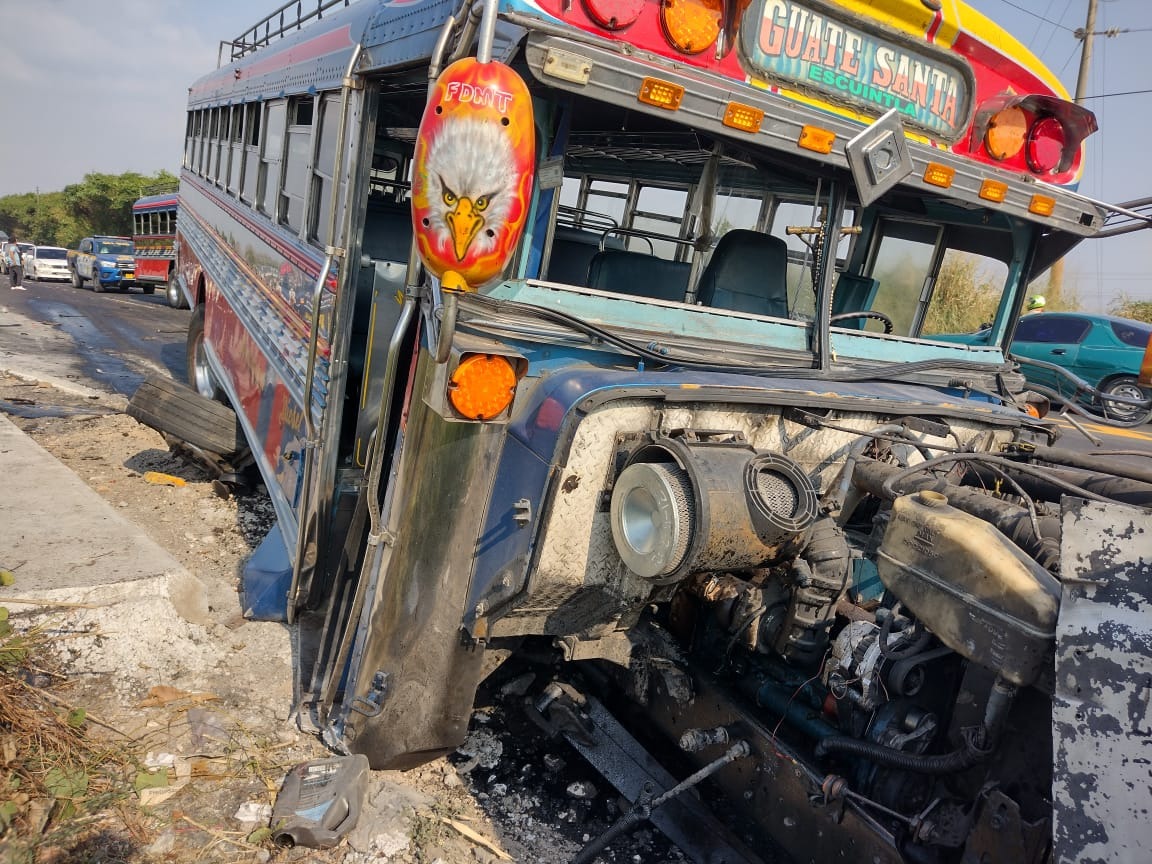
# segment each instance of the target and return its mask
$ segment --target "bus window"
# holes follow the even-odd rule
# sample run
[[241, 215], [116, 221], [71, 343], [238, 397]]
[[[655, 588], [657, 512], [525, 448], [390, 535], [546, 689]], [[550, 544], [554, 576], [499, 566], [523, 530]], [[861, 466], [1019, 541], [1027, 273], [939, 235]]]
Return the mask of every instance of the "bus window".
[[918, 306], [927, 287], [941, 233], [939, 225], [885, 219], [881, 224], [879, 244], [874, 253], [870, 274], [879, 284], [872, 307], [889, 316], [893, 323], [893, 332], [898, 335], [910, 335]]
[[713, 202], [711, 232], [714, 240], [731, 230], [736, 229], [758, 230], [760, 225], [764, 196], [745, 194], [731, 190], [719, 189], [716, 194]]
[[560, 205], [574, 208], [578, 206], [581, 181], [577, 178], [571, 177], [564, 177], [562, 186], [560, 192]]
[[616, 225], [622, 224], [625, 211], [629, 187], [627, 183], [623, 183], [596, 179], [591, 181], [588, 185], [588, 193], [583, 206], [585, 210], [608, 217], [614, 221]]
[[[313, 174], [312, 209], [308, 234], [309, 238], [323, 244], [329, 243], [329, 231], [331, 223], [331, 203], [333, 170], [337, 154], [337, 143], [341, 110], [341, 100], [339, 94], [329, 94], [322, 99], [317, 150], [317, 159]], [[341, 181], [338, 208], [342, 205], [346, 191], [346, 184]]]
[[229, 191], [235, 194], [239, 192], [241, 174], [243, 166], [243, 127], [244, 111], [242, 107], [238, 106], [232, 110], [231, 132], [229, 144], [229, 165], [227, 187]]
[[897, 335], [926, 336], [972, 332], [995, 319], [1006, 286], [1009, 269], [1006, 260], [1010, 253], [1010, 242], [1006, 232], [885, 219], [880, 224], [880, 240], [873, 257], [871, 275], [880, 284], [870, 307], [890, 316]]
[[1009, 267], [1004, 261], [974, 253], [950, 248], [944, 254], [920, 333], [922, 336], [974, 332], [994, 320], [1007, 282]]
[[240, 194], [241, 200], [249, 204], [253, 203], [259, 172], [259, 156], [261, 103], [250, 103], [245, 108], [244, 148], [242, 176]]
[[197, 112], [189, 112], [186, 119], [186, 139], [183, 162], [183, 168], [189, 168], [192, 166], [192, 157], [194, 149], [196, 120]]
[[281, 204], [278, 221], [285, 224], [295, 232], [300, 232], [303, 226], [304, 209], [311, 152], [313, 113], [313, 98], [309, 96], [294, 100], [290, 105], [287, 151], [283, 174]]
[[[687, 190], [666, 188], [654, 186], [642, 186], [639, 190], [630, 225], [631, 229], [657, 235], [680, 237], [688, 198]], [[692, 247], [652, 237], [650, 246], [647, 237], [627, 237], [627, 248], [632, 251], [649, 252], [667, 260], [689, 260]]]
[[276, 206], [283, 154], [285, 126], [287, 112], [287, 103], [282, 99], [267, 105], [267, 111], [263, 147], [261, 154], [257, 192], [257, 206], [260, 211], [273, 218], [277, 217]]

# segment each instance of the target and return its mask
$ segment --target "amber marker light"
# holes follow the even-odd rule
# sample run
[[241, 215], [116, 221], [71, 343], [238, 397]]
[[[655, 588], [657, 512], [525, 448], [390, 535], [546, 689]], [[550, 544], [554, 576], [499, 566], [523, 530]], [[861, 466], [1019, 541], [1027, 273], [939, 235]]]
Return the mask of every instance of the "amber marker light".
[[818, 127], [805, 125], [802, 129], [797, 144], [802, 148], [823, 154], [830, 153], [836, 137], [835, 133]]
[[1028, 209], [1031, 213], [1041, 216], [1050, 216], [1054, 213], [1055, 200], [1050, 197], [1037, 194], [1032, 196]]
[[991, 117], [984, 138], [984, 146], [989, 155], [998, 160], [1009, 159], [1019, 153], [1024, 146], [1028, 131], [1027, 116], [1021, 108], [1013, 106], [1000, 111]]
[[1008, 188], [1006, 183], [990, 179], [985, 179], [982, 184], [979, 193], [979, 198], [996, 203], [1000, 203], [1005, 200]]
[[735, 102], [728, 102], [722, 122], [724, 126], [755, 134], [760, 129], [766, 112], [755, 107]]
[[678, 50], [686, 54], [699, 54], [714, 44], [719, 34], [723, 15], [723, 0], [661, 0], [661, 21], [667, 40]]
[[516, 373], [508, 359], [499, 355], [481, 354], [473, 354], [465, 356], [452, 374], [448, 387], [448, 397], [454, 409], [464, 417], [475, 420], [489, 420], [499, 415], [508, 408], [514, 398], [517, 379]]
[[926, 183], [943, 188], [949, 188], [952, 184], [955, 173], [955, 169], [939, 163], [929, 162], [926, 167], [923, 175], [923, 179]]
[[1152, 339], [1150, 339], [1146, 346], [1138, 376], [1138, 384], [1147, 387], [1152, 387]]
[[644, 78], [637, 96], [639, 102], [671, 110], [678, 110], [685, 91], [682, 86], [654, 78]]

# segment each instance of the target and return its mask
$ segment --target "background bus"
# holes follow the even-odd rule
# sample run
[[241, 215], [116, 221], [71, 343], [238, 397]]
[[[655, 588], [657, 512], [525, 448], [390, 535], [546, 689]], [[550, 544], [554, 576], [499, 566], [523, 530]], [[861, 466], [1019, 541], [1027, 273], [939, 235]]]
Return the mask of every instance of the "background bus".
[[165, 285], [169, 304], [174, 308], [186, 308], [187, 304], [182, 294], [171, 278], [175, 261], [174, 243], [176, 234], [176, 223], [179, 197], [174, 190], [165, 193], [149, 195], [138, 199], [133, 205], [133, 239], [135, 243], [137, 280], [142, 284]]

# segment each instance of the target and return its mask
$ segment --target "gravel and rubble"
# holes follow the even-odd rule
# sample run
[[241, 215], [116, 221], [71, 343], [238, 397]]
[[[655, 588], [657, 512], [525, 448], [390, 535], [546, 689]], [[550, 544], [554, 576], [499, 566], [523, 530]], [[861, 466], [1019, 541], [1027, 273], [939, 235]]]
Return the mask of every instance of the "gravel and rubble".
[[[562, 742], [546, 739], [528, 720], [521, 706], [535, 675], [521, 670], [495, 675], [481, 690], [466, 742], [455, 753], [408, 772], [372, 772], [360, 822], [339, 847], [329, 850], [275, 848], [260, 835], [258, 821], [290, 766], [329, 754], [314, 737], [298, 731], [291, 716], [291, 637], [286, 626], [242, 619], [237, 596], [240, 568], [274, 521], [269, 499], [260, 491], [222, 498], [206, 471], [169, 449], [161, 436], [122, 413], [122, 397], [70, 393], [0, 372], [0, 407], [17, 426], [145, 532], [187, 570], [165, 581], [133, 582], [71, 593], [71, 607], [12, 607], [14, 625], [38, 625], [51, 635], [59, 670], [51, 698], [87, 708], [94, 734], [105, 735], [140, 763], [134, 791], [107, 820], [108, 850], [115, 839], [118, 858], [74, 856], [54, 860], [284, 862], [295, 861], [341, 864], [471, 864], [507, 860], [549, 864], [566, 862], [622, 813], [617, 794], [582, 758]], [[687, 860], [657, 832], [647, 826], [601, 856], [605, 864], [680, 862]], [[36, 587], [21, 584], [18, 562], [0, 562], [17, 576], [14, 590], [33, 595]]]

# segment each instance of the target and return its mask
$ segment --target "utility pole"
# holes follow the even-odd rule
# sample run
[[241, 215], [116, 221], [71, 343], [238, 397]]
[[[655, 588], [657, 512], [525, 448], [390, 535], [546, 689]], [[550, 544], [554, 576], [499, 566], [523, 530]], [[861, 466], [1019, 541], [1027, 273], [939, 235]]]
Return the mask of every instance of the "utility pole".
[[1083, 42], [1074, 100], [1078, 104], [1083, 102], [1090, 72], [1091, 56], [1095, 31], [1097, 0], [1088, 0], [1088, 8], [1085, 28], [1081, 31], [1077, 31], [1073, 34]]
[[[1096, 20], [1097, 0], [1089, 0], [1085, 28], [1074, 32], [1074, 36], [1083, 42], [1074, 99], [1077, 104], [1083, 103], [1090, 74], [1091, 58]], [[1059, 258], [1052, 266], [1049, 273], [1049, 291], [1056, 298], [1062, 298], [1064, 283], [1064, 260]]]

